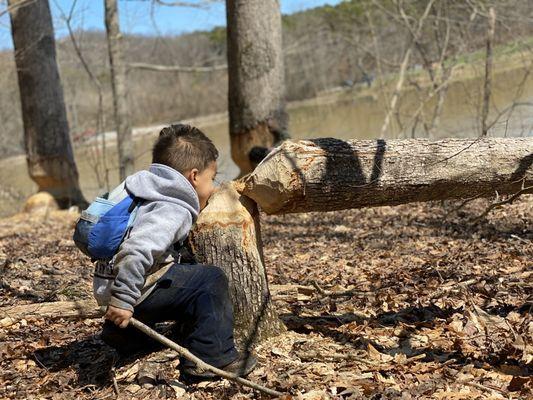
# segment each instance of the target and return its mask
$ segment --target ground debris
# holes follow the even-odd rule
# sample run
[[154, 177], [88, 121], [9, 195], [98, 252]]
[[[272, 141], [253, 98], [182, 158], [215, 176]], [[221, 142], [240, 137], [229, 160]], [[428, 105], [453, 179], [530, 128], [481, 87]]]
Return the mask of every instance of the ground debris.
[[[295, 399], [357, 399], [374, 398], [397, 399], [520, 399], [533, 397], [533, 319], [531, 315], [533, 286], [533, 196], [526, 196], [472, 224], [467, 217], [480, 215], [488, 203], [484, 200], [474, 201], [461, 209], [462, 217], [449, 213], [459, 204], [452, 202], [418, 204], [336, 212], [262, 217], [264, 251], [270, 280], [278, 289], [273, 301], [289, 331], [258, 346], [259, 366], [249, 378], [274, 389], [289, 393]], [[136, 398], [239, 399], [262, 398], [257, 393], [225, 381], [185, 385], [180, 379], [177, 354], [168, 350], [129, 360], [118, 360], [116, 353], [99, 339], [100, 319], [73, 320], [32, 318], [20, 320], [0, 319], [0, 398]], [[70, 240], [75, 217], [71, 213], [51, 212], [46, 218], [21, 216], [0, 220], [0, 307], [42, 302], [90, 299], [92, 266]], [[118, 397], [113, 386], [113, 376], [119, 390]]]

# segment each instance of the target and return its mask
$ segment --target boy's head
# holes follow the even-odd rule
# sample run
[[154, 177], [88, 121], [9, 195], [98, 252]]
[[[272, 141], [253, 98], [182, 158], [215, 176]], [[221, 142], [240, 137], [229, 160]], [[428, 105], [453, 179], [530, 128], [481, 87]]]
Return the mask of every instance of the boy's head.
[[210, 139], [202, 132], [198, 129], [189, 125], [178, 124], [166, 127], [161, 130], [159, 137], [154, 146], [152, 156], [152, 162], [169, 166], [179, 172], [187, 178], [197, 192], [200, 202], [201, 208], [204, 208], [208, 199], [214, 191], [213, 181], [217, 171], [217, 165], [218, 151]]

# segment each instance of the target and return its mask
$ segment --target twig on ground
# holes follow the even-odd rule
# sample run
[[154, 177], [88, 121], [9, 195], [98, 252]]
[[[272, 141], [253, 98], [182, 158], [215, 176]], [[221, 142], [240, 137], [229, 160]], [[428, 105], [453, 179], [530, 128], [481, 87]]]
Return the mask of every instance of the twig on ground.
[[321, 295], [323, 295], [327, 296], [327, 292], [319, 286], [317, 282], [315, 281], [313, 281], [312, 284]]
[[477, 282], [479, 280], [475, 279], [471, 279], [469, 280], [457, 282], [452, 282], [449, 284], [438, 289], [430, 298], [430, 300], [432, 300], [440, 297], [444, 294], [451, 291], [456, 290], [463, 288], [467, 288], [468, 286], [473, 284]]
[[116, 357], [114, 357], [112, 366], [110, 370], [110, 374], [112, 381], [114, 390], [117, 397], [118, 397], [120, 393], [116, 377], [116, 373], [115, 366], [117, 360]]
[[191, 353], [190, 351], [157, 332], [134, 318], [130, 318], [130, 325], [134, 327], [147, 335], [168, 347], [176, 351], [185, 358], [194, 363], [198, 368], [215, 373], [217, 375], [230, 380], [272, 396], [280, 397], [284, 395], [283, 393], [273, 390], [238, 376], [238, 375], [230, 373], [212, 366], [206, 363]]
[[486, 386], [479, 383], [469, 381], [465, 381], [461, 380], [462, 381], [458, 381], [458, 383], [467, 385], [479, 389], [479, 390], [491, 393], [498, 393], [504, 395], [509, 394], [505, 391], [499, 388], [497, 388], [493, 386]]
[[484, 196], [484, 194], [480, 194], [466, 199], [458, 206], [453, 209], [446, 214], [445, 213], [444, 219], [447, 219], [452, 215], [456, 213], [462, 209], [465, 206], [471, 202]]
[[111, 372], [111, 376], [113, 384], [113, 387], [116, 395], [119, 396], [120, 393], [114, 369]]
[[492, 204], [479, 216], [474, 219], [473, 222], [477, 222], [481, 219], [488, 215], [492, 210], [503, 205], [512, 203], [516, 199], [523, 194], [533, 191], [533, 186], [529, 186], [523, 188], [519, 191], [502, 201], [496, 202]]

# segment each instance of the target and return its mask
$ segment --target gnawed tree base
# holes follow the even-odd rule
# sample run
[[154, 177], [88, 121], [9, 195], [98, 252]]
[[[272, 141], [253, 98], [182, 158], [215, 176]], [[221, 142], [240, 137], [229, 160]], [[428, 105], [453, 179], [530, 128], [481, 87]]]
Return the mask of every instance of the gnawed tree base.
[[78, 184], [78, 175], [75, 165], [66, 157], [40, 157], [32, 156], [27, 158], [28, 171], [31, 178], [38, 186], [39, 192], [46, 192], [51, 194], [61, 208], [67, 208], [73, 205], [81, 207], [86, 207], [87, 203], [83, 196]]
[[323, 211], [401, 204], [412, 202], [491, 196], [514, 193], [533, 185], [533, 138], [521, 138], [447, 139], [433, 142], [423, 139], [401, 140], [342, 140], [331, 138], [324, 138], [294, 142], [287, 141], [270, 154], [245, 180], [243, 194], [255, 200], [267, 214], [278, 214], [296, 212]]
[[232, 183], [223, 186], [210, 200], [208, 205], [200, 215], [195, 228], [190, 235], [191, 246], [199, 262], [221, 267], [229, 279], [231, 296], [234, 309], [236, 339], [243, 348], [248, 348], [254, 343], [281, 332], [285, 328], [278, 318], [271, 301], [263, 257], [259, 221], [259, 214], [255, 203], [236, 191]]
[[271, 148], [276, 140], [276, 139], [267, 122], [261, 122], [254, 127], [243, 132], [233, 134], [230, 136], [231, 148], [231, 155], [234, 162], [241, 169], [241, 175], [251, 172], [255, 167], [249, 157], [250, 152], [254, 147]]

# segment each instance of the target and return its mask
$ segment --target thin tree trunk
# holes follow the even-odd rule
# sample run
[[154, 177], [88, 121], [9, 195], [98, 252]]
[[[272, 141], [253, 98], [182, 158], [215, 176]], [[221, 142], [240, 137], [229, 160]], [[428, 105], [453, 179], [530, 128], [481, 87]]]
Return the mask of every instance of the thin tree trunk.
[[249, 158], [251, 148], [258, 147], [268, 148], [288, 137], [287, 129], [288, 117], [285, 108], [285, 93], [281, 30], [281, 18], [278, 0], [226, 0], [227, 16], [228, 70], [229, 86], [228, 91], [231, 149], [232, 158], [241, 170], [241, 174], [249, 173], [254, 167]]
[[495, 10], [491, 7], [489, 10], [489, 14], [487, 36], [486, 46], [485, 75], [483, 95], [483, 102], [481, 120], [482, 118], [482, 130], [481, 135], [486, 136], [488, 132], [488, 117], [490, 104], [492, 85], [492, 76], [493, 54], [492, 47], [494, 38], [496, 18]]
[[287, 141], [273, 153], [244, 180], [243, 194], [255, 200], [262, 210], [270, 214], [297, 212], [322, 211], [400, 204], [412, 202], [463, 198], [512, 194], [533, 185], [533, 138], [501, 138], [449, 139], [433, 142], [426, 139], [382, 140], [352, 140], [346, 141], [330, 138], [294, 142]]
[[236, 338], [243, 348], [249, 348], [253, 343], [277, 334], [284, 328], [277, 316], [271, 302], [263, 256], [259, 220], [259, 213], [254, 202], [238, 193], [232, 184], [223, 186], [210, 200], [208, 205], [200, 215], [195, 228], [190, 234], [190, 242], [194, 253], [200, 262], [222, 267], [230, 281], [230, 292], [234, 309]]
[[132, 138], [132, 133], [127, 98], [126, 71], [126, 64], [124, 63], [122, 51], [122, 37], [119, 26], [119, 18], [117, 0], [104, 0], [105, 6], [105, 22], [107, 35], [109, 59], [110, 63], [114, 113], [117, 136], [117, 144], [119, 164], [119, 174], [120, 180], [124, 180], [126, 177], [134, 172], [134, 150]]
[[39, 191], [49, 192], [57, 201], [61, 207], [76, 205], [85, 206], [86, 202], [79, 188], [78, 173], [74, 158], [60, 78], [57, 65], [53, 25], [48, 0], [25, 1], [21, 0], [8, 0], [11, 24], [22, 109], [24, 128], [24, 139], [29, 175], [38, 186]]
[[392, 116], [396, 113], [397, 105], [404, 84], [406, 72], [409, 65], [411, 55], [414, 47], [419, 39], [425, 20], [429, 14], [429, 13], [434, 2], [434, 0], [430, 0], [427, 4], [424, 13], [420, 18], [418, 22], [416, 32], [411, 29], [401, 3], [399, 6], [399, 10], [403, 18], [407, 21], [407, 25], [411, 34], [411, 42], [404, 54], [398, 75], [398, 79], [393, 93], [391, 98], [389, 107], [381, 129], [381, 137], [384, 137], [389, 127]]

